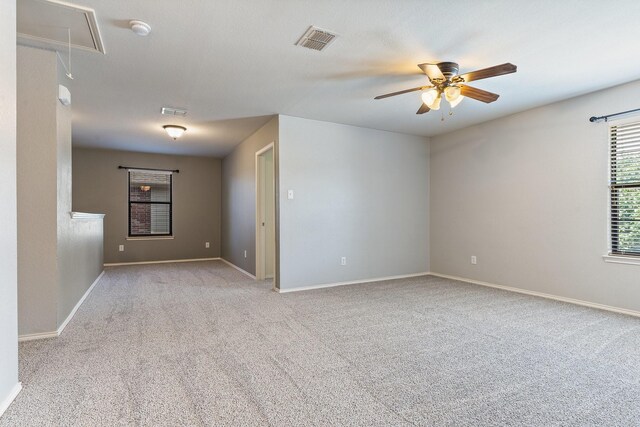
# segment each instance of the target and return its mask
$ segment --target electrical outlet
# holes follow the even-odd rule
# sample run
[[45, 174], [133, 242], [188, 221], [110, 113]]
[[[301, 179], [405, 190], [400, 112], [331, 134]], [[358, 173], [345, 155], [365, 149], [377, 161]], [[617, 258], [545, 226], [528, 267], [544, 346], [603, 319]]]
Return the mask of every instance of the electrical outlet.
[[119, 245], [119, 251], [122, 252], [124, 251], [124, 245]]
[[244, 250], [244, 258], [247, 258], [247, 250]]
[[345, 257], [341, 257], [341, 265], [344, 266], [347, 264], [347, 258]]
[[210, 248], [210, 242], [205, 242], [205, 248]]
[[477, 263], [477, 257], [475, 256], [471, 256], [471, 263], [472, 265], [476, 265]]

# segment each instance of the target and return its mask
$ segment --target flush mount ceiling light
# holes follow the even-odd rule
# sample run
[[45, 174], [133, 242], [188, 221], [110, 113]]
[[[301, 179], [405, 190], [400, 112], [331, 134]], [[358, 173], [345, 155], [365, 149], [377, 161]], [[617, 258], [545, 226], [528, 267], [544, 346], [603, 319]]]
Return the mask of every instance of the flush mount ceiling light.
[[163, 127], [169, 136], [175, 140], [183, 135], [183, 133], [187, 130], [185, 127], [177, 125], [164, 125]]
[[150, 33], [151, 29], [151, 27], [146, 23], [142, 21], [138, 20], [132, 20], [128, 23], [132, 31], [137, 35], [142, 36], [146, 36]]

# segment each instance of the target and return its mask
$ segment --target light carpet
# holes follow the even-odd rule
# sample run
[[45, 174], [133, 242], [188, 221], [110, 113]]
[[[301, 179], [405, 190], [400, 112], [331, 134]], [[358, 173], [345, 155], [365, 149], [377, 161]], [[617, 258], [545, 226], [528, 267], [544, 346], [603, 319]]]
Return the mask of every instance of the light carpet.
[[110, 267], [59, 338], [20, 344], [20, 375], [24, 389], [0, 420], [0, 426], [114, 426], [119, 425], [272, 426], [397, 426], [402, 425], [469, 426], [640, 425], [640, 319], [429, 276], [284, 294], [273, 293], [268, 282], [255, 282], [219, 261]]

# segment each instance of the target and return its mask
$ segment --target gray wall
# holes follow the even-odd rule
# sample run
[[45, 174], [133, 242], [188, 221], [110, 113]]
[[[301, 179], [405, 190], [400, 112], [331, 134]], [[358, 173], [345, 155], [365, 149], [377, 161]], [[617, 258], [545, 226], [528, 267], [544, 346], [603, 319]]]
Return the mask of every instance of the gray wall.
[[17, 113], [18, 131], [17, 135], [18, 237], [19, 328], [20, 336], [56, 332], [102, 270], [102, 219], [71, 220], [72, 173], [71, 166], [71, 107], [62, 105], [57, 99], [58, 83], [69, 84], [63, 73], [59, 72], [56, 55], [51, 51], [19, 46], [18, 51]]
[[[104, 261], [110, 263], [220, 257], [220, 218], [221, 160], [213, 158], [138, 153], [134, 152], [73, 148], [73, 208], [77, 211], [105, 213]], [[179, 169], [180, 173], [173, 175], [173, 240], [128, 240], [127, 171], [118, 169], [118, 165], [164, 169]], [[119, 252], [117, 247], [121, 244], [125, 246], [125, 252]], [[206, 241], [210, 242], [210, 248], [205, 248]]]
[[[590, 124], [588, 117], [636, 108], [640, 95], [640, 81], [534, 109], [431, 139], [431, 270], [435, 272], [640, 311], [640, 266], [604, 263], [602, 257], [607, 251], [607, 210], [608, 196], [607, 169], [608, 147], [607, 124]], [[470, 255], [478, 256], [478, 265], [470, 265]]]
[[57, 328], [61, 326], [76, 305], [103, 270], [103, 219], [72, 219], [68, 217], [65, 231], [61, 236], [58, 242], [58, 281]]
[[[429, 147], [427, 138], [292, 117], [280, 116], [279, 171], [280, 269], [280, 289], [428, 272], [429, 268], [428, 242], [429, 238]], [[294, 189], [294, 200], [288, 200], [286, 192]], [[341, 256], [347, 256], [347, 266], [340, 266]]]
[[16, 176], [16, 1], [4, 3], [0, 10], [0, 100], [2, 112], [0, 116], [0, 197], [3, 207], [0, 211], [0, 273], [0, 343], [0, 408], [9, 403], [8, 398], [18, 383], [17, 316], [17, 259]]
[[19, 321], [20, 335], [56, 331], [58, 318], [56, 302], [58, 297], [57, 278], [57, 197], [58, 193], [57, 176], [57, 133], [57, 92], [58, 78], [55, 52], [22, 46], [18, 46], [17, 53], [18, 137], [17, 158], [18, 201]]
[[[72, 125], [71, 108], [56, 101], [57, 133], [57, 156], [56, 160], [57, 178], [57, 282], [58, 286], [57, 323], [58, 328], [62, 325], [76, 305], [103, 270], [103, 219], [71, 219], [72, 203]], [[60, 72], [61, 66], [58, 70], [58, 81], [64, 85], [70, 84], [64, 74]]]
[[[255, 275], [256, 262], [255, 253], [256, 242], [255, 229], [256, 219], [255, 194], [255, 153], [270, 143], [275, 142], [276, 167], [277, 171], [278, 117], [275, 117], [235, 148], [223, 161], [222, 220], [222, 257], [246, 271]], [[243, 257], [246, 249], [247, 257]]]

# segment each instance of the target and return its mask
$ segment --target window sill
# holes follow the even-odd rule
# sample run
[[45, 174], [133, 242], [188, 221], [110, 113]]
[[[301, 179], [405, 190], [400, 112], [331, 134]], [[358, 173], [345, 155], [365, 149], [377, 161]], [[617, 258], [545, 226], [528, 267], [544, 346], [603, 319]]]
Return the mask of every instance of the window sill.
[[173, 240], [174, 236], [146, 236], [142, 237], [126, 237], [126, 240], [130, 241], [134, 241], [138, 240], [140, 241], [157, 240]]
[[70, 215], [72, 219], [103, 219], [105, 215], [105, 214], [92, 213], [76, 212], [70, 212]]
[[634, 256], [612, 255], [603, 255], [603, 260], [608, 263], [626, 264], [635, 265], [640, 265], [640, 257]]

